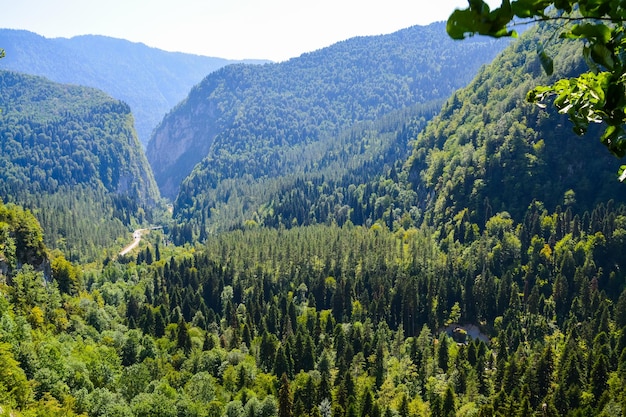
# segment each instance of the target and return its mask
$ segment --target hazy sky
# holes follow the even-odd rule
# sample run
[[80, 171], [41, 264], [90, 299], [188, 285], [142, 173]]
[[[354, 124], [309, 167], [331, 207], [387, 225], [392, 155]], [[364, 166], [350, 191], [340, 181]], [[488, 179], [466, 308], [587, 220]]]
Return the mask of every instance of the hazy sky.
[[170, 51], [177, 51], [231, 59], [260, 58], [280, 61], [321, 48], [354, 36], [386, 34], [417, 24], [422, 25], [446, 19], [454, 9], [467, 7], [467, 0], [267, 0], [42, 0], [0, 0], [0, 28], [26, 29], [47, 37], [69, 37], [85, 34], [95, 34], [121, 38]]

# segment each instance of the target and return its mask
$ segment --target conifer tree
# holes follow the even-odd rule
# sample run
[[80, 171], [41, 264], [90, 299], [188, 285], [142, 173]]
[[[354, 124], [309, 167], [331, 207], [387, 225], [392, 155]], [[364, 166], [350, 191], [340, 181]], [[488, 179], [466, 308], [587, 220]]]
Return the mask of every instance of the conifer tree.
[[318, 364], [318, 370], [321, 374], [321, 378], [319, 390], [319, 394], [318, 398], [321, 400], [328, 399], [330, 400], [332, 398], [331, 393], [331, 367], [330, 360], [327, 353], [324, 352]]
[[438, 355], [437, 358], [437, 362], [438, 366], [444, 373], [448, 371], [448, 362], [449, 358], [448, 345], [448, 339], [444, 332], [440, 337], [437, 351]]
[[441, 408], [443, 417], [453, 417], [456, 415], [455, 408], [455, 394], [450, 385], [448, 385], [445, 392]]
[[609, 367], [608, 360], [604, 354], [600, 354], [593, 365], [589, 377], [590, 389], [594, 396], [594, 403], [600, 401], [602, 394], [606, 391], [608, 387]]
[[278, 417], [293, 417], [293, 401], [290, 388], [290, 384], [286, 373], [283, 373], [281, 377], [280, 384], [278, 392]]
[[181, 316], [180, 320], [177, 327], [177, 348], [182, 349], [186, 354], [190, 353], [192, 347], [192, 343], [184, 317]]
[[282, 343], [278, 348], [274, 361], [274, 366], [273, 373], [276, 375], [281, 375], [283, 374], [290, 375], [291, 369], [288, 358], [286, 352], [285, 346]]

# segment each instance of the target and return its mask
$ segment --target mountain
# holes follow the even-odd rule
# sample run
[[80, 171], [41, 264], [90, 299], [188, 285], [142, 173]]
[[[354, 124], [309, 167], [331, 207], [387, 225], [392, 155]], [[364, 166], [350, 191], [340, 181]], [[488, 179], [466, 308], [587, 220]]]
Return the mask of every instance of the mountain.
[[159, 193], [135, 132], [129, 106], [96, 89], [86, 87], [54, 83], [44, 78], [8, 71], [0, 71], [0, 133], [2, 149], [0, 156], [0, 197], [6, 202], [16, 202], [31, 207], [48, 233], [47, 242], [51, 248], [62, 246], [81, 247], [81, 241], [93, 248], [118, 234], [125, 232], [131, 220], [155, 205], [159, 199]]
[[[579, 43], [549, 40], [553, 33], [551, 27], [540, 26], [530, 30], [481, 71], [469, 85], [453, 95], [416, 141], [413, 153], [407, 164], [407, 176], [414, 191], [421, 196], [420, 205], [428, 208], [433, 222], [451, 222], [457, 215], [466, 216], [474, 223], [483, 224], [490, 217], [489, 213], [507, 212], [515, 221], [522, 221], [528, 207], [539, 200], [549, 211], [569, 209], [575, 213], [591, 212], [597, 204], [613, 200], [618, 203], [626, 201], [623, 186], [616, 180], [620, 163], [600, 142], [600, 131], [593, 128], [582, 138], [574, 134], [571, 123], [565, 115], [558, 114], [550, 105], [544, 110], [526, 102], [526, 93], [535, 86], [549, 84], [557, 79], [575, 75], [586, 70]], [[555, 62], [554, 75], [550, 79], [544, 74], [535, 47], [540, 43], [548, 45]]]
[[[374, 133], [397, 151], [390, 154], [380, 153], [366, 167], [341, 168], [341, 162], [319, 176], [308, 172], [292, 182], [284, 182], [271, 194], [271, 200], [258, 211], [254, 220], [261, 225], [287, 228], [318, 223], [343, 225], [348, 223], [371, 226], [378, 221], [392, 230], [426, 222], [442, 229], [444, 237], [455, 229], [455, 238], [462, 239], [468, 230], [480, 229], [498, 212], [522, 224], [530, 211], [535, 217], [539, 207], [571, 217], [591, 217], [600, 204], [622, 204], [626, 197], [616, 175], [621, 162], [609, 154], [599, 140], [600, 130], [595, 126], [583, 139], [574, 134], [571, 123], [549, 106], [545, 110], [526, 102], [526, 92], [535, 86], [551, 83], [553, 79], [578, 74], [586, 69], [575, 43], [550, 41], [551, 29], [539, 27], [531, 29], [506, 49], [491, 64], [484, 66], [468, 86], [457, 91], [446, 102], [438, 115], [428, 122], [418, 116], [407, 117], [386, 133], [379, 131]], [[550, 46], [557, 65], [553, 78], [546, 77], [536, 54], [537, 41]]]
[[[133, 254], [100, 262], [116, 232], [150, 214], [149, 205], [154, 183], [137, 178], [145, 165], [127, 105], [93, 89], [52, 83], [42, 78], [0, 71], [0, 184], [19, 205], [0, 200], [0, 416], [338, 416], [534, 416], [626, 416], [626, 207], [620, 200], [615, 163], [591, 132], [583, 139], [574, 137], [565, 117], [525, 104], [526, 89], [548, 81], [537, 59], [535, 44], [539, 40], [555, 58], [557, 78], [583, 70], [577, 45], [553, 40], [552, 30], [539, 27], [526, 34], [445, 103], [437, 99], [392, 110], [379, 117], [333, 128], [332, 134], [319, 127], [320, 139], [276, 150], [276, 161], [251, 160], [247, 176], [219, 181], [212, 190], [203, 182], [213, 167], [200, 164], [183, 185], [176, 208], [178, 218], [190, 217], [173, 228], [173, 235], [194, 244], [177, 247], [159, 229], [147, 234]], [[240, 227], [214, 234], [200, 244], [195, 228], [230, 211], [233, 220], [248, 210], [257, 213]], [[70, 257], [98, 261], [75, 266], [44, 241], [69, 249]], [[257, 167], [276, 162], [272, 175], [258, 176]], [[194, 215], [193, 209], [211, 200], [222, 202]], [[83, 238], [93, 245], [90, 253], [76, 243]], [[266, 156], [250, 145], [249, 156]], [[237, 154], [219, 156], [237, 162]], [[38, 219], [53, 229], [41, 229]]]
[[[255, 181], [301, 172], [307, 167], [314, 170], [328, 153], [339, 136], [361, 122], [374, 122], [388, 115], [406, 111], [414, 106], [433, 104], [448, 97], [454, 90], [469, 82], [481, 65], [491, 60], [507, 43], [478, 37], [462, 44], [448, 39], [443, 22], [424, 27], [415, 26], [389, 35], [354, 38], [282, 63], [258, 66], [242, 65], [228, 66], [208, 75], [201, 83], [193, 88], [188, 97], [167, 115], [155, 131], [147, 149], [147, 155], [162, 193], [165, 197], [177, 198], [176, 213], [205, 211], [197, 216], [211, 217], [210, 209], [220, 200], [190, 201], [204, 198], [223, 183], [240, 181], [247, 185]], [[241, 200], [255, 196], [238, 194]], [[180, 193], [177, 188], [184, 178]]]
[[[45, 77], [57, 82], [84, 85], [100, 89], [112, 96], [129, 104], [135, 118], [136, 128], [141, 142], [145, 147], [153, 129], [168, 111], [184, 98], [192, 87], [208, 74], [228, 64], [243, 62], [189, 54], [168, 52], [124, 40], [101, 36], [88, 35], [69, 38], [57, 38], [51, 39], [23, 30], [0, 29], [0, 37], [7, 56], [0, 61], [0, 69], [11, 70]], [[265, 62], [252, 60], [244, 62]]]

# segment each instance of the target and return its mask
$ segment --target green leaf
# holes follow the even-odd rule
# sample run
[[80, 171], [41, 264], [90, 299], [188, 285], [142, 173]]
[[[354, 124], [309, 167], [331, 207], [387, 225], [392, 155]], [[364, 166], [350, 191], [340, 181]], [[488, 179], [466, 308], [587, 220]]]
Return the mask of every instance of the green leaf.
[[604, 0], [588, 0], [584, 1], [579, 1], [578, 3], [581, 14], [586, 17], [599, 18], [610, 12], [611, 8], [611, 2]]
[[556, 0], [554, 3], [555, 8], [559, 10], [563, 10], [564, 12], [569, 13], [572, 11], [572, 6], [573, 2], [569, 0]]
[[470, 0], [470, 8], [462, 10], [455, 10], [450, 16], [447, 22], [446, 29], [449, 36], [454, 39], [460, 40], [472, 35], [478, 34], [495, 37], [516, 36], [516, 32], [507, 29], [507, 24], [511, 21], [514, 16], [509, 0], [503, 0], [502, 7], [496, 9], [492, 12], [488, 6], [483, 0]]
[[588, 46], [584, 46], [583, 49], [583, 57], [588, 66], [592, 72], [597, 74], [600, 70], [598, 66], [595, 61], [591, 58], [591, 48]]
[[543, 17], [545, 15], [544, 11], [551, 3], [550, 1], [540, 0], [516, 0], [511, 5], [512, 11], [515, 16], [522, 18], [529, 18], [537, 16]]
[[494, 27], [498, 32], [505, 28], [506, 31], [506, 25], [514, 18], [511, 5], [509, 0], [503, 0], [501, 7], [495, 10], [491, 15], [492, 19], [493, 19]]
[[489, 5], [482, 0], [469, 0], [470, 11], [471, 10], [479, 14], [488, 14], [490, 11]]
[[593, 61], [601, 65], [610, 70], [614, 69], [614, 64], [613, 56], [610, 50], [603, 44], [594, 44], [591, 48], [591, 57]]
[[537, 104], [540, 108], [544, 108], [547, 106], [541, 102], [555, 92], [553, 86], [538, 86], [531, 90], [527, 94], [526, 99], [529, 103], [533, 103]]
[[565, 33], [565, 37], [578, 39], [580, 38], [584, 38], [605, 44], [609, 42], [611, 38], [612, 34], [611, 29], [604, 24], [596, 24], [584, 23], [586, 24], [574, 25], [570, 31]]
[[607, 127], [604, 133], [601, 137], [601, 141], [609, 150], [612, 153], [618, 157], [623, 157], [626, 153], [626, 139], [624, 136], [624, 129], [620, 126], [607, 126]]
[[450, 16], [446, 25], [446, 30], [448, 34], [452, 39], [461, 40], [465, 38], [467, 33], [470, 35], [476, 32], [475, 25], [475, 13], [469, 10], [460, 10], [456, 9]]

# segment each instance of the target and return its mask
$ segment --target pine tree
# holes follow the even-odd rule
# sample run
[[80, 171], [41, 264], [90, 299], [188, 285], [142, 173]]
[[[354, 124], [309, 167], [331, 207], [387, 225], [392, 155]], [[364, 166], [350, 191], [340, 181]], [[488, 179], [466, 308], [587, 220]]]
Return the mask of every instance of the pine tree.
[[276, 355], [274, 361], [274, 375], [280, 375], [284, 374], [289, 375], [291, 371], [290, 372], [290, 367], [286, 353], [284, 345], [281, 344], [276, 352]]
[[154, 334], [157, 337], [161, 337], [165, 335], [165, 330], [167, 321], [165, 317], [164, 316], [163, 309], [160, 308], [158, 314], [155, 315], [155, 319]]
[[532, 417], [534, 416], [528, 396], [524, 396], [518, 411], [517, 413], [517, 417]]
[[303, 350], [301, 354], [301, 366], [304, 371], [309, 371], [314, 369], [315, 361], [315, 355], [312, 338], [309, 334], [305, 335]]
[[182, 349], [186, 354], [190, 353], [192, 347], [192, 343], [184, 317], [181, 316], [180, 320], [178, 324], [177, 341], [177, 348]]
[[328, 357], [328, 353], [324, 352], [318, 364], [318, 370], [321, 374], [321, 378], [319, 390], [319, 400], [330, 399], [332, 398], [331, 393], [331, 367], [330, 360]]
[[449, 384], [444, 394], [442, 405], [442, 417], [453, 417], [456, 415], [455, 408], [455, 394], [450, 385]]
[[384, 357], [383, 344], [382, 340], [379, 340], [376, 355], [375, 367], [374, 371], [375, 375], [375, 383], [377, 388], [380, 388], [384, 380]]
[[616, 304], [614, 313], [615, 319], [615, 323], [618, 328], [626, 328], [626, 289], [624, 289], [620, 295]]
[[551, 345], [547, 345], [537, 363], [536, 372], [537, 392], [535, 393], [537, 404], [547, 395], [552, 382], [552, 377], [554, 370], [554, 357]]
[[600, 354], [593, 365], [590, 374], [590, 387], [591, 391], [594, 395], [594, 401], [597, 403], [600, 399], [603, 393], [607, 390], [608, 386], [609, 368], [608, 360], [604, 354]]
[[280, 386], [278, 392], [278, 417], [293, 417], [293, 400], [291, 394], [290, 388], [290, 384], [286, 373], [283, 373], [281, 377]]
[[212, 350], [215, 346], [215, 342], [213, 338], [211, 333], [208, 331], [206, 333], [205, 331], [205, 336], [203, 344], [203, 351], [205, 351]]
[[361, 417], [371, 417], [374, 405], [374, 401], [373, 396], [370, 390], [368, 389], [364, 392], [364, 397], [361, 402], [362, 402]]
[[439, 343], [437, 352], [438, 354], [437, 360], [438, 366], [444, 373], [448, 371], [448, 362], [449, 358], [448, 345], [448, 339], [444, 332], [442, 333], [439, 339]]

